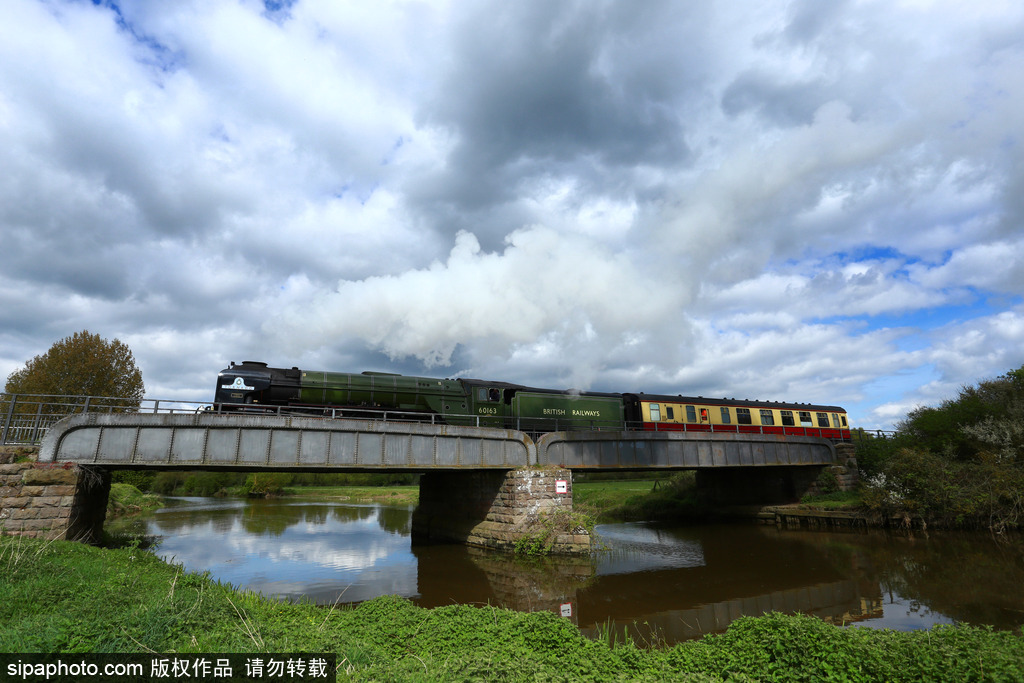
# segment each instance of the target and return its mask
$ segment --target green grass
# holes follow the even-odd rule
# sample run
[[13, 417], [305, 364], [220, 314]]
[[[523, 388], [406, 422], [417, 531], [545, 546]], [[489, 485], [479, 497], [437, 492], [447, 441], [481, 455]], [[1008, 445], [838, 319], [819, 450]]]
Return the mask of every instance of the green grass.
[[667, 480], [653, 480], [638, 479], [618, 481], [619, 480], [590, 482], [584, 481], [573, 481], [573, 494], [574, 502], [604, 508], [620, 505], [630, 497], [643, 496], [653, 491], [656, 484], [660, 487], [666, 485]]
[[695, 476], [693, 472], [681, 472], [667, 479], [582, 482], [573, 482], [573, 501], [574, 509], [588, 514], [600, 522], [678, 519], [696, 519], [703, 515], [703, 507], [698, 504], [695, 485]]
[[418, 503], [419, 491], [418, 485], [404, 485], [400, 486], [300, 486], [284, 488], [284, 495], [297, 498], [364, 503], [375, 502], [402, 505], [414, 505]]
[[126, 483], [112, 483], [108, 501], [108, 518], [154, 510], [164, 506], [162, 496], [144, 493], [134, 486]]
[[804, 496], [801, 500], [801, 505], [807, 507], [815, 509], [832, 510], [856, 510], [864, 508], [864, 504], [863, 497], [860, 491], [839, 491], [815, 496], [811, 495]]
[[282, 603], [212, 581], [205, 575], [189, 574], [137, 548], [105, 550], [68, 542], [47, 542], [0, 537], [0, 646], [8, 652], [154, 652], [162, 653], [337, 652], [340, 679], [422, 681], [694, 680], [699, 681], [965, 681], [970, 680], [1017, 681], [1024, 678], [1024, 646], [1019, 635], [972, 627], [943, 627], [909, 633], [832, 626], [810, 617], [774, 615], [736, 620], [725, 633], [667, 648], [644, 650], [628, 640], [615, 645], [585, 638], [572, 623], [549, 612], [526, 614], [498, 608], [456, 605], [426, 610], [395, 596], [380, 597], [353, 608]]

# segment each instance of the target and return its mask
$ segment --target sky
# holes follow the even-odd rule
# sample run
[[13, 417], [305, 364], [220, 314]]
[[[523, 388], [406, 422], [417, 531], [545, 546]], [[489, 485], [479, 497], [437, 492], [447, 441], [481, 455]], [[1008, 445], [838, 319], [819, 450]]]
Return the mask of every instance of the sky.
[[1024, 366], [1024, 4], [1016, 1], [888, 0], [779, 1], [453, 0], [353, 2], [334, 0], [119, 2], [7, 0], [0, 38], [0, 378], [82, 329], [130, 345], [151, 398], [211, 401], [217, 373], [231, 361], [255, 360], [301, 369], [485, 378], [547, 387], [813, 402], [846, 407], [854, 426], [889, 430], [917, 405], [936, 405], [966, 385]]

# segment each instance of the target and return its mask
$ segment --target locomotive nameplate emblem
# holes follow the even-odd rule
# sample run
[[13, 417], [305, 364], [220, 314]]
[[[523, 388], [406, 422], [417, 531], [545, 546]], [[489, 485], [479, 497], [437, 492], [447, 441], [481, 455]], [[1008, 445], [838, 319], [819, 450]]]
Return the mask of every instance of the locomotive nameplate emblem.
[[221, 385], [221, 389], [238, 390], [253, 390], [256, 388], [253, 386], [246, 385], [242, 377], [237, 377], [232, 384]]

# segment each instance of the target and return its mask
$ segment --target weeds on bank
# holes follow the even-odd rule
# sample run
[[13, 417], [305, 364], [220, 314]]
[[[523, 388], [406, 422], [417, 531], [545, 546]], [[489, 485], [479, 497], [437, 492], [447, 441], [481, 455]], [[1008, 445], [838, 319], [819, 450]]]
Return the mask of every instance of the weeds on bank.
[[536, 520], [540, 528], [535, 532], [525, 535], [516, 542], [514, 549], [514, 554], [522, 556], [536, 556], [547, 555], [551, 553], [560, 535], [587, 533], [592, 536], [594, 532], [595, 521], [588, 513], [557, 508], [552, 511], [540, 514]]

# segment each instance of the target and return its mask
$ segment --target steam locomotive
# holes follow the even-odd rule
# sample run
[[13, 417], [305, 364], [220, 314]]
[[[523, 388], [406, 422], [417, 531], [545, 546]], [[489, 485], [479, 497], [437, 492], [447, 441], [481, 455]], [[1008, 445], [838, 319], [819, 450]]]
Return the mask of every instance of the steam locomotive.
[[617, 430], [751, 432], [816, 436], [836, 440], [850, 440], [850, 430], [845, 409], [837, 406], [633, 393], [576, 392], [534, 388], [510, 383], [472, 379], [437, 379], [378, 372], [340, 373], [268, 367], [264, 362], [247, 361], [227, 367], [218, 374], [214, 403], [217, 410], [278, 411], [301, 414], [328, 414], [338, 417], [362, 417], [381, 411], [390, 411], [392, 419], [426, 419], [454, 425], [470, 425], [518, 429], [533, 433], [582, 429]]

